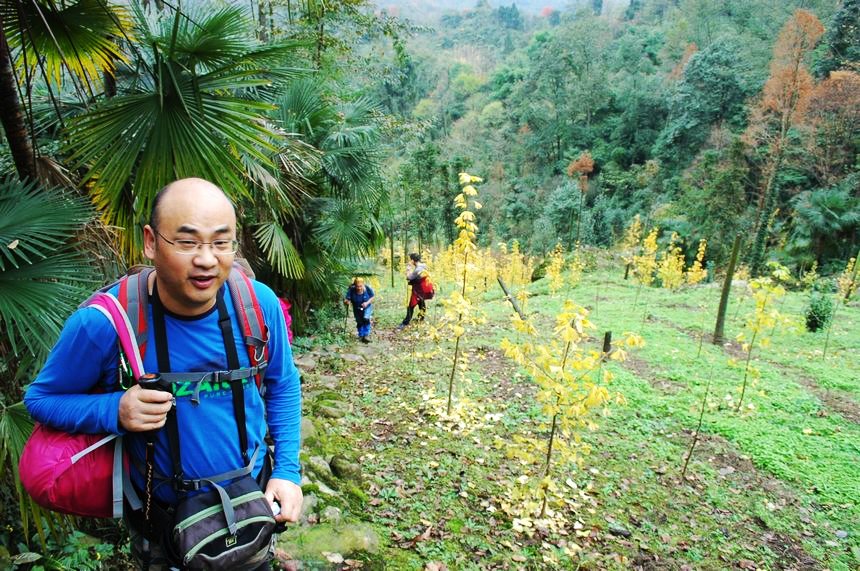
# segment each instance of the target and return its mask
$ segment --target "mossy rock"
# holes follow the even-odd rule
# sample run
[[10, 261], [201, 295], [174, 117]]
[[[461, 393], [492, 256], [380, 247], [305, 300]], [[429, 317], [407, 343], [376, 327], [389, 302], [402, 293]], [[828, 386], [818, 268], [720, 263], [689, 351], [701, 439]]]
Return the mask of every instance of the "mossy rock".
[[316, 400], [323, 401], [329, 400], [336, 401], [343, 401], [343, 396], [339, 392], [332, 390], [321, 390], [313, 393]]
[[303, 461], [303, 466], [314, 475], [316, 479], [331, 485], [336, 485], [336, 478], [332, 472], [329, 463], [323, 458], [319, 456], [312, 456]]
[[325, 418], [334, 419], [342, 418], [348, 414], [350, 409], [349, 404], [343, 401], [333, 400], [325, 400], [315, 404], [314, 409], [317, 415]]
[[375, 554], [379, 552], [381, 542], [379, 536], [372, 526], [365, 524], [330, 524], [324, 523], [308, 527], [301, 526], [288, 529], [277, 539], [277, 547], [282, 549], [296, 559], [307, 562], [314, 561], [326, 561], [323, 552], [332, 553], [338, 553], [344, 556], [356, 557], [361, 554]]
[[318, 432], [312, 420], [308, 418], [301, 418], [301, 446], [304, 447], [315, 446], [318, 442]]
[[356, 481], [361, 479], [362, 475], [361, 466], [342, 455], [337, 454], [329, 462], [332, 473], [338, 478], [343, 479]]

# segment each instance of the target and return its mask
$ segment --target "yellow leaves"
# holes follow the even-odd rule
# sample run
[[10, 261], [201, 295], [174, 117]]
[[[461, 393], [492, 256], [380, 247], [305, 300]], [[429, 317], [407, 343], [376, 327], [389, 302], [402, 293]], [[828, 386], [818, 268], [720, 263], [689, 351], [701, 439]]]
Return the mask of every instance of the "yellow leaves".
[[640, 254], [633, 257], [634, 274], [637, 280], [643, 285], [648, 286], [652, 283], [655, 270], [657, 266], [656, 258], [657, 248], [657, 237], [659, 233], [659, 229], [655, 227], [650, 232], [643, 241]]
[[627, 360], [627, 352], [622, 349], [616, 349], [609, 354], [610, 360], [622, 362]]
[[546, 269], [546, 275], [549, 281], [549, 288], [552, 293], [556, 293], [564, 284], [562, 274], [564, 267], [564, 255], [563, 248], [559, 242], [548, 256], [550, 261]]
[[639, 348], [644, 347], [645, 343], [643, 338], [639, 335], [635, 333], [629, 332], [624, 332], [622, 340], [623, 345], [629, 348]]
[[459, 184], [464, 185], [475, 184], [483, 182], [483, 179], [479, 177], [470, 175], [464, 171], [459, 174]]
[[537, 334], [537, 330], [531, 322], [526, 320], [522, 320], [518, 315], [514, 315], [511, 320], [513, 326], [515, 330], [526, 335], [533, 336]]
[[465, 230], [465, 231], [473, 233], [477, 231], [477, 225], [473, 222], [475, 222], [475, 217], [474, 213], [468, 210], [464, 210], [454, 221], [455, 225], [460, 228]]
[[857, 271], [856, 273], [857, 258], [851, 257], [845, 268], [837, 279], [838, 296], [846, 305], [858, 288], [858, 284], [856, 280]]
[[[639, 215], [637, 214], [626, 230], [620, 245], [622, 251], [626, 253], [634, 251], [638, 246], [640, 241], [643, 228]], [[625, 261], [632, 262], [632, 257], [628, 254], [624, 256]]]
[[684, 258], [680, 248], [677, 244], [679, 238], [677, 233], [673, 232], [670, 238], [670, 241], [663, 255], [657, 271], [662, 283], [662, 287], [669, 289], [676, 289], [684, 282]]
[[695, 260], [686, 273], [686, 280], [689, 285], [694, 285], [704, 280], [707, 276], [707, 270], [703, 268], [703, 263], [706, 250], [706, 239], [701, 239], [699, 243]]
[[604, 387], [594, 385], [585, 400], [585, 404], [587, 408], [595, 408], [603, 404], [609, 400], [609, 391]]
[[474, 201], [473, 203], [473, 207], [477, 210], [479, 210], [482, 208], [482, 204], [480, 202]]
[[771, 275], [777, 282], [789, 284], [793, 281], [790, 271], [787, 267], [775, 261], [770, 261], [766, 264], [771, 270]]

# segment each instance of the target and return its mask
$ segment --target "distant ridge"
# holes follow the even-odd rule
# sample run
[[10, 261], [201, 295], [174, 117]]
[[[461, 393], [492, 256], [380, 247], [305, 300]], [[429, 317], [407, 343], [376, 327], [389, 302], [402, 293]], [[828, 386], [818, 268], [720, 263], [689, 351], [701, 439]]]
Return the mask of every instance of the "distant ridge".
[[[418, 21], [435, 18], [442, 14], [450, 12], [456, 12], [473, 9], [480, 0], [373, 0], [373, 4], [387, 11], [392, 15]], [[562, 10], [572, 3], [567, 0], [485, 0], [491, 7], [509, 6], [513, 3], [524, 13], [535, 15], [539, 14], [546, 7]]]

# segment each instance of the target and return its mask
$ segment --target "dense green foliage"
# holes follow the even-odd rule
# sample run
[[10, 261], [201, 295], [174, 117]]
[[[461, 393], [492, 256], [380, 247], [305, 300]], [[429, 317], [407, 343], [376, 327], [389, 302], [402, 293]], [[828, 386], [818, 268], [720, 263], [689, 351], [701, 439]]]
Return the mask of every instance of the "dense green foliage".
[[[345, 280], [396, 235], [405, 253], [452, 242], [459, 172], [483, 176], [480, 244], [517, 240], [529, 253], [546, 253], [558, 243], [612, 246], [636, 214], [648, 230], [659, 226], [663, 243], [676, 231], [689, 261], [701, 239], [707, 240], [706, 262], [711, 269], [724, 264], [736, 233], [744, 237], [744, 260], [758, 274], [774, 258], [800, 273], [813, 266], [825, 274], [841, 271], [860, 243], [860, 0], [685, 0], [575, 1], [563, 10], [536, 2], [439, 2], [425, 11], [421, 0], [258, 0], [248, 3], [72, 0], [61, 2], [0, 2], [0, 455], [3, 543], [14, 546], [38, 530], [44, 549], [52, 549], [47, 531], [60, 522], [28, 504], [15, 485], [13, 466], [31, 424], [18, 400], [55, 338], [64, 319], [93, 286], [106, 282], [140, 259], [140, 232], [157, 189], [177, 177], [202, 176], [217, 182], [237, 204], [241, 250], [259, 277], [292, 300], [297, 329], [314, 327], [313, 316], [327, 315]], [[814, 295], [807, 316], [810, 327], [826, 325], [828, 297]], [[90, 555], [90, 546], [64, 545], [71, 566]], [[595, 163], [585, 172], [574, 166], [587, 153]]]
[[[570, 181], [566, 168], [582, 151], [590, 151], [595, 161], [582, 213], [583, 241], [600, 245], [612, 243], [635, 214], [668, 232], [678, 231], [690, 251], [704, 237], [712, 246], [707, 258], [723, 264], [735, 232], [744, 234], [746, 258], [763, 267], [755, 253], [801, 267], [814, 261], [832, 271], [857, 248], [860, 195], [857, 182], [860, 125], [857, 120], [858, 53], [857, 2], [706, 2], [687, 0], [675, 3], [643, 0], [621, 9], [580, 1], [565, 11], [539, 16], [483, 3], [439, 18], [432, 32], [416, 34], [410, 43], [413, 65], [424, 70], [408, 93], [424, 95], [412, 108], [412, 119], [430, 125], [406, 140], [398, 173], [412, 173], [402, 188], [406, 201], [422, 205], [412, 224], [423, 242], [447, 239], [448, 231], [435, 214], [428, 222], [423, 214], [443, 210], [451, 190], [445, 172], [462, 164], [487, 179], [483, 242], [518, 238], [533, 252], [545, 252], [559, 240], [570, 243], [579, 218], [577, 181]], [[785, 110], [776, 109], [767, 90], [778, 82], [789, 39], [777, 39], [798, 17], [800, 7], [827, 30], [817, 45], [800, 52], [800, 70], [813, 70], [818, 79]]]

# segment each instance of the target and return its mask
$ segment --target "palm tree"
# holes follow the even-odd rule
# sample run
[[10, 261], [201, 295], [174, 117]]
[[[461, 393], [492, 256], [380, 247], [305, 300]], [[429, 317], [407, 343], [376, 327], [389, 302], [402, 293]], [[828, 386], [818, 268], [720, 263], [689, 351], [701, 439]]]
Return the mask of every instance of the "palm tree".
[[[32, 421], [21, 403], [22, 385], [40, 366], [57, 337], [65, 319], [101, 280], [98, 270], [71, 245], [86, 224], [93, 219], [94, 213], [86, 201], [67, 192], [37, 186], [34, 182], [25, 183], [9, 178], [0, 181], [0, 256], [0, 472], [14, 474], [14, 479], [3, 478], [1, 487], [17, 491], [1, 493], [6, 499], [16, 493], [19, 499], [20, 520], [26, 533], [31, 518], [44, 541], [43, 519], [47, 514], [26, 499], [17, 476], [17, 466], [23, 446], [32, 428]], [[14, 521], [18, 517], [5, 517], [2, 521]]]
[[[257, 220], [255, 233], [260, 249], [258, 256], [266, 260], [274, 272], [266, 278], [280, 290], [291, 289], [291, 296], [298, 299], [300, 306], [328, 297], [340, 285], [336, 276], [348, 273], [355, 260], [372, 252], [381, 242], [384, 233], [378, 218], [384, 195], [380, 175], [380, 134], [375, 122], [376, 107], [364, 97], [348, 102], [337, 102], [313, 80], [291, 82], [274, 101], [276, 109], [271, 116], [281, 130], [315, 150], [315, 154], [304, 153], [304, 169], [282, 169], [280, 175], [281, 184], [293, 188], [291, 208], [278, 211], [270, 209]], [[293, 255], [301, 260], [301, 265], [293, 264], [294, 272], [280, 270]], [[296, 166], [300, 162], [283, 160], [281, 164]]]
[[60, 3], [37, 0], [30, 2], [0, 2], [0, 106], [0, 119], [20, 178], [34, 180], [53, 163], [38, 160], [38, 147], [34, 145], [27, 119], [32, 120], [32, 109], [23, 105], [18, 95], [20, 91], [29, 103], [35, 86], [46, 85], [52, 92], [61, 84], [63, 77], [76, 87], [82, 102], [94, 95], [93, 84], [100, 74], [113, 75], [116, 63], [124, 57], [113, 38], [120, 37], [127, 22], [126, 12], [121, 8], [108, 5], [101, 0], [82, 0]]
[[84, 183], [88, 185], [96, 205], [108, 223], [131, 231], [122, 238], [122, 251], [132, 260], [139, 258], [140, 244], [139, 224], [149, 211], [156, 192], [169, 181], [186, 176], [198, 176], [215, 182], [232, 198], [250, 197], [249, 188], [255, 185], [264, 189], [278, 182], [269, 174], [277, 169], [272, 157], [280, 149], [282, 138], [265, 115], [273, 106], [261, 100], [261, 90], [273, 82], [295, 77], [300, 71], [282, 66], [299, 46], [296, 42], [262, 45], [254, 38], [253, 28], [241, 9], [232, 7], [215, 10], [147, 12], [133, 5], [135, 41], [128, 46], [135, 54], [135, 68], [123, 69], [118, 79], [118, 96], [98, 102], [92, 109], [69, 121], [67, 148], [74, 169], [85, 169]]
[[845, 259], [855, 251], [857, 235], [860, 228], [860, 198], [852, 195], [852, 191], [860, 182], [860, 175], [849, 175], [842, 183], [830, 188], [802, 192], [791, 201], [794, 207], [793, 229], [788, 248], [799, 256], [811, 253], [813, 257], [809, 262], [816, 261], [821, 265], [832, 259]]

